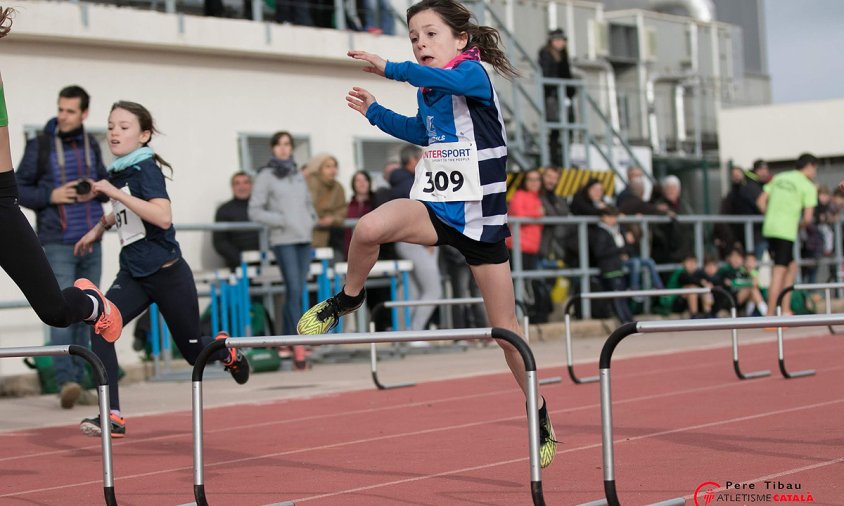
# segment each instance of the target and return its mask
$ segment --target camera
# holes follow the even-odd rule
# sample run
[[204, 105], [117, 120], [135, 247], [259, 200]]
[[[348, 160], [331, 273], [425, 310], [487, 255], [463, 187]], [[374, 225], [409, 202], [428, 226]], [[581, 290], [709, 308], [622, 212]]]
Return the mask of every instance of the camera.
[[86, 180], [79, 180], [75, 186], [75, 190], [78, 195], [85, 195], [91, 192], [92, 188], [91, 183]]

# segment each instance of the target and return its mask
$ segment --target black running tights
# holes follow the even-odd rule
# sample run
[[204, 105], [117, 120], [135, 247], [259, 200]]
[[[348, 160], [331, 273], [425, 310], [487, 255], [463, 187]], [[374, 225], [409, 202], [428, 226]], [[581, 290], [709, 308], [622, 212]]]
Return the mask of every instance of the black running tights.
[[17, 191], [13, 171], [0, 172], [0, 253], [0, 266], [18, 286], [40, 319], [48, 325], [56, 327], [65, 327], [89, 317], [93, 311], [93, 302], [82, 290], [72, 287], [61, 290], [34, 231], [17, 204]]

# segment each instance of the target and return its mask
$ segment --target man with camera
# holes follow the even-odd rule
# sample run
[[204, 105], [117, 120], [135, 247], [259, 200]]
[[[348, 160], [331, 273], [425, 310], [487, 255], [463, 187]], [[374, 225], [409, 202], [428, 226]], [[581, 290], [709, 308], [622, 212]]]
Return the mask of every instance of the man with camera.
[[[83, 88], [73, 85], [63, 89], [59, 92], [57, 117], [50, 119], [42, 132], [27, 142], [24, 155], [16, 173], [20, 205], [36, 212], [36, 232], [61, 288], [72, 286], [75, 279], [86, 278], [99, 286], [102, 266], [100, 243], [96, 244], [92, 252], [86, 255], [74, 256], [74, 244], [102, 218], [103, 211], [101, 202], [95, 199], [90, 182], [108, 177], [96, 138], [85, 131], [83, 124], [88, 115], [89, 95]], [[55, 380], [60, 389], [60, 405], [67, 410], [77, 402], [96, 401], [96, 396], [84, 391], [81, 386], [85, 373], [83, 360], [72, 356], [54, 357]], [[50, 340], [53, 345], [76, 344], [89, 347], [90, 326], [80, 323], [66, 328], [50, 328]]]

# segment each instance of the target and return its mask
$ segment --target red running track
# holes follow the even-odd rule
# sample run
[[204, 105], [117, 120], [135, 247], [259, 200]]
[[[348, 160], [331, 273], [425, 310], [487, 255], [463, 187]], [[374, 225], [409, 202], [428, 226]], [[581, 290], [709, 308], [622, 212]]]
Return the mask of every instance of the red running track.
[[[207, 409], [205, 415], [205, 484], [210, 505], [255, 505], [294, 501], [298, 505], [530, 505], [525, 404], [510, 375], [501, 373], [464, 379], [421, 383], [417, 387], [387, 391], [366, 390], [308, 399]], [[811, 494], [815, 505], [844, 505], [844, 395], [844, 340], [838, 335], [791, 340], [787, 349], [790, 369], [816, 368], [817, 376], [788, 380], [778, 376], [739, 382], [733, 374], [729, 348], [613, 360], [613, 386], [616, 483], [622, 505], [639, 505], [684, 495], [691, 506], [695, 489], [704, 482], [753, 484], [754, 490], [719, 492], [713, 505], [751, 503], [735, 493], [781, 494], [783, 490], [766, 489], [765, 481], [802, 487], [787, 493]], [[0, 505], [89, 505], [102, 503], [100, 440], [83, 437], [74, 426], [0, 433], [4, 444], [0, 465]], [[121, 505], [179, 505], [193, 502], [191, 414], [186, 412], [131, 418], [129, 438], [114, 441], [115, 491]], [[561, 445], [555, 463], [542, 474], [547, 505], [572, 505], [603, 497], [598, 384], [576, 386], [566, 382], [543, 387]], [[776, 342], [743, 346], [743, 369], [775, 368]], [[596, 365], [582, 365], [578, 372], [591, 375]], [[546, 370], [541, 374], [563, 374], [563, 370]]]

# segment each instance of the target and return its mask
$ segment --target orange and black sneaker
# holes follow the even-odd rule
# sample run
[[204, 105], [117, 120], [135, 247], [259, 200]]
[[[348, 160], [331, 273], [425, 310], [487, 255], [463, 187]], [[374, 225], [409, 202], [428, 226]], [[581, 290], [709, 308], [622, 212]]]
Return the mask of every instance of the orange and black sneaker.
[[[80, 430], [86, 435], [92, 437], [100, 437], [102, 434], [99, 415], [94, 417], [83, 419], [80, 425]], [[125, 423], [125, 419], [113, 413], [110, 413], [109, 417], [111, 433], [111, 438], [121, 438], [125, 437], [126, 430]]]
[[99, 315], [93, 323], [95, 333], [99, 335], [109, 342], [116, 342], [121, 335], [123, 326], [122, 316], [118, 308], [102, 294], [102, 292], [89, 279], [81, 278], [74, 281], [74, 286], [82, 290], [87, 294], [92, 295], [98, 298], [100, 302]]
[[[227, 351], [228, 355], [223, 361], [224, 369], [230, 373], [235, 381], [239, 384], [244, 384], [248, 381], [250, 374], [250, 365], [245, 355], [235, 348], [229, 348]], [[225, 339], [229, 337], [228, 333], [222, 331], [218, 333], [215, 339]]]

